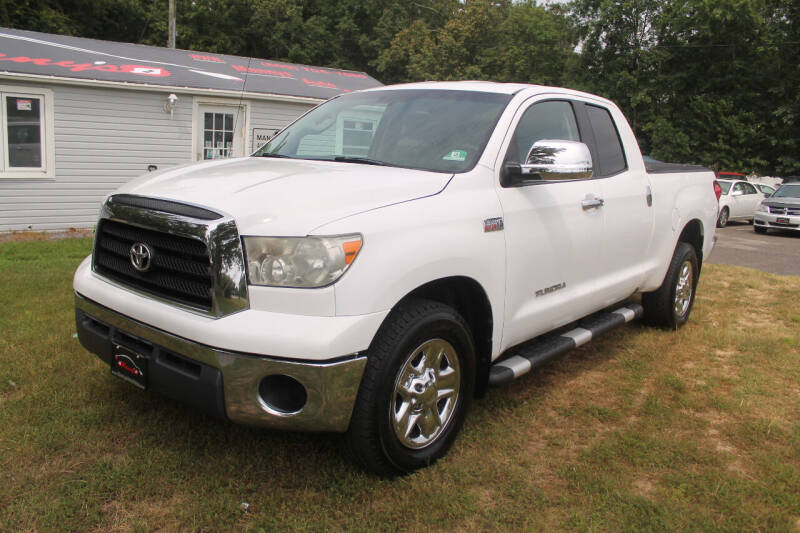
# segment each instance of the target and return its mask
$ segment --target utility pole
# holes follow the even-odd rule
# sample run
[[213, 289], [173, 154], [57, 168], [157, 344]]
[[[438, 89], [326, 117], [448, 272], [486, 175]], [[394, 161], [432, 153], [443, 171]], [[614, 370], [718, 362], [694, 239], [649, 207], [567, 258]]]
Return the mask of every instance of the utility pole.
[[175, 0], [169, 0], [169, 25], [168, 48], [176, 48], [176, 9]]

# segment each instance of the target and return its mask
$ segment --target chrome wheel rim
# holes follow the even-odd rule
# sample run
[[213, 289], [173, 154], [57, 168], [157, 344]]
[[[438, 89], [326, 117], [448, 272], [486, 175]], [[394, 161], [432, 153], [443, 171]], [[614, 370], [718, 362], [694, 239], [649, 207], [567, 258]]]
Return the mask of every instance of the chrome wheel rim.
[[674, 310], [676, 317], [683, 317], [688, 310], [691, 302], [693, 287], [693, 267], [691, 261], [686, 260], [680, 267], [678, 279], [675, 289], [674, 304]]
[[412, 351], [402, 366], [396, 378], [390, 408], [390, 416], [396, 437], [406, 448], [421, 449], [433, 443], [443, 432], [452, 420], [457, 406], [461, 380], [459, 360], [455, 350], [451, 344], [441, 339], [433, 339], [424, 343]]
[[728, 218], [728, 213], [727, 209], [723, 209], [720, 215], [720, 224], [721, 226], [725, 226], [727, 222]]

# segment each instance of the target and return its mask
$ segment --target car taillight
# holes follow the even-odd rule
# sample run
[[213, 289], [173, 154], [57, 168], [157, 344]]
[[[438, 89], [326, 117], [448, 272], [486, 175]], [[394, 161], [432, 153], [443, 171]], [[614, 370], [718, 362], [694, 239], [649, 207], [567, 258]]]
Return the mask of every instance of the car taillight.
[[714, 190], [718, 203], [721, 196], [722, 190], [722, 189], [719, 183], [715, 180], [713, 183]]

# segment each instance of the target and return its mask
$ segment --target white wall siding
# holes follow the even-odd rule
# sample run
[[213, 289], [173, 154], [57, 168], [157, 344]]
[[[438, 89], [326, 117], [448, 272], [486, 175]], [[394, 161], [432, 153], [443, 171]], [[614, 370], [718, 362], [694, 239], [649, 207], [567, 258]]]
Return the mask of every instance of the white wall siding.
[[281, 129], [313, 107], [313, 106], [306, 104], [261, 101], [251, 101], [250, 120], [250, 130], [248, 133], [248, 149], [252, 144], [252, 130], [256, 128], [262, 128], [276, 130]]
[[162, 109], [167, 95], [163, 93], [61, 85], [42, 85], [53, 91], [55, 146], [55, 177], [51, 179], [24, 179], [0, 178], [0, 231], [31, 229], [44, 230], [91, 227], [95, 224], [100, 204], [104, 196], [126, 182], [146, 172], [148, 165], [153, 164], [161, 168], [188, 162], [191, 157], [191, 96], [181, 98], [171, 117]]
[[[55, 177], [50, 179], [30, 178], [0, 178], [0, 232], [15, 230], [56, 230], [91, 227], [95, 224], [101, 200], [122, 184], [147, 172], [147, 165], [156, 165], [160, 169], [192, 161], [192, 95], [178, 94], [179, 100], [172, 117], [162, 109], [166, 100], [166, 93], [124, 89], [42, 84], [53, 92], [55, 147]], [[259, 101], [244, 101], [250, 106], [250, 121], [246, 152], [251, 145], [250, 137], [253, 128], [281, 128], [311, 107], [305, 104]], [[33, 86], [3, 80], [3, 85]]]

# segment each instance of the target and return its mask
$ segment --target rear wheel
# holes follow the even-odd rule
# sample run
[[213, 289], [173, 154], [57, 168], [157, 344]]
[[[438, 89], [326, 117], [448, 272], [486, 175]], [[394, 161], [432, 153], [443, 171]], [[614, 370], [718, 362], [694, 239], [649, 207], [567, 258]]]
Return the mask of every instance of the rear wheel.
[[414, 299], [400, 304], [391, 314], [379, 331], [368, 353], [368, 360], [345, 441], [349, 454], [363, 466], [379, 475], [390, 476], [406, 473], [431, 464], [446, 453], [459, 431], [473, 395], [475, 375], [475, 356], [472, 336], [466, 323], [454, 309], [440, 303], [421, 299]]
[[655, 291], [643, 294], [642, 299], [645, 315], [645, 321], [652, 325], [676, 329], [687, 322], [693, 306], [695, 291], [699, 275], [699, 262], [695, 248], [687, 243], [683, 242], [678, 242], [665, 278], [661, 286]]
[[723, 207], [719, 214], [717, 222], [717, 228], [725, 228], [729, 220], [729, 210], [727, 207]]

